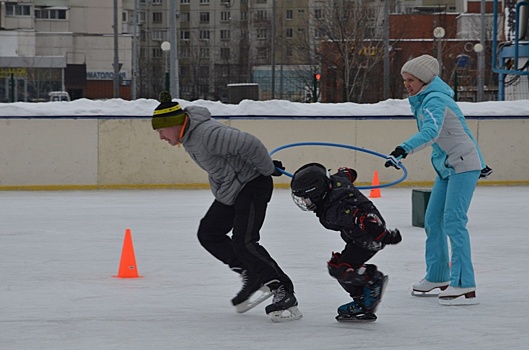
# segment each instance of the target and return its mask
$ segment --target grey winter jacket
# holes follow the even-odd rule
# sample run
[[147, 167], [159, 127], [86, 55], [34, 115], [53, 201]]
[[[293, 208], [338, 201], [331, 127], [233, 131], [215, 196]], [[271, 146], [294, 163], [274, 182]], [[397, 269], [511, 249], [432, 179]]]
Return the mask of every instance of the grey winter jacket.
[[269, 176], [274, 172], [275, 167], [267, 150], [260, 140], [252, 135], [222, 124], [211, 118], [211, 114], [207, 108], [196, 106], [190, 106], [184, 109], [189, 117], [189, 123], [181, 140], [182, 145], [196, 163], [208, 173], [211, 190], [215, 198], [220, 202], [227, 205], [233, 205], [237, 196], [246, 183], [261, 175]]

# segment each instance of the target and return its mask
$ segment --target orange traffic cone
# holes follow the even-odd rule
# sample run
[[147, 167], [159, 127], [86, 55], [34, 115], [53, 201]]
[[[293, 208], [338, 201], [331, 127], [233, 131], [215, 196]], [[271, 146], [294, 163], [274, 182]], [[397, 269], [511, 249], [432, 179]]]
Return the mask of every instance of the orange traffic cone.
[[126, 231], [123, 246], [120, 264], [119, 268], [118, 275], [112, 276], [118, 278], [134, 278], [143, 277], [138, 275], [138, 270], [136, 264], [134, 250], [131, 235], [130, 229], [127, 228]]
[[[377, 198], [381, 197], [381, 193], [380, 188], [375, 188], [371, 189], [369, 197], [372, 198]], [[379, 186], [379, 182], [378, 171], [376, 170], [375, 169], [373, 177], [372, 186]]]

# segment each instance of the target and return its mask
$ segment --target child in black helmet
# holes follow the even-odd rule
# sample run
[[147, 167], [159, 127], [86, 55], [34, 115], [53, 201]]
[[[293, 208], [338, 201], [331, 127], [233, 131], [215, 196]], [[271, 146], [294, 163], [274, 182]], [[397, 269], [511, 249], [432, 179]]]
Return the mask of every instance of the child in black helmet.
[[353, 184], [357, 176], [356, 170], [344, 167], [339, 169], [337, 173], [331, 175], [323, 165], [316, 163], [310, 163], [301, 167], [294, 173], [290, 184], [294, 201], [302, 210], [314, 212], [324, 227], [331, 230], [339, 231], [346, 245], [341, 253], [333, 253], [328, 265], [329, 274], [336, 279], [345, 290], [354, 300], [338, 307], [337, 321], [376, 321], [375, 311], [381, 299], [388, 277], [378, 270], [376, 265], [365, 263], [388, 244], [398, 244], [402, 239], [400, 232], [396, 229], [392, 230], [386, 229], [385, 222], [380, 213], [373, 203], [356, 188]]

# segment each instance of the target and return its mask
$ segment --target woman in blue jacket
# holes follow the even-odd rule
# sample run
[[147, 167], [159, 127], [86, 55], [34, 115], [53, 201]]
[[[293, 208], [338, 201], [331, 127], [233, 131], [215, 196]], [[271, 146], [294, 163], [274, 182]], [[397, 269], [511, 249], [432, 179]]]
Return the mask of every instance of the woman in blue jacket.
[[[435, 289], [440, 289], [439, 303], [445, 305], [476, 304], [476, 286], [471, 256], [471, 249], [469, 233], [466, 227], [468, 219], [467, 214], [477, 182], [483, 169], [491, 170], [486, 166], [477, 143], [468, 127], [462, 112], [454, 100], [452, 88], [439, 78], [439, 63], [433, 56], [423, 55], [405, 63], [400, 71], [409, 95], [409, 100], [419, 131], [401, 144], [387, 157], [386, 167], [393, 166], [398, 169], [401, 159], [428, 146], [432, 146], [431, 161], [434, 169], [437, 174], [427, 207], [425, 218], [426, 242], [425, 246], [426, 276], [418, 283], [413, 285], [413, 294], [417, 295], [427, 293]], [[452, 252], [450, 261], [448, 238]]]

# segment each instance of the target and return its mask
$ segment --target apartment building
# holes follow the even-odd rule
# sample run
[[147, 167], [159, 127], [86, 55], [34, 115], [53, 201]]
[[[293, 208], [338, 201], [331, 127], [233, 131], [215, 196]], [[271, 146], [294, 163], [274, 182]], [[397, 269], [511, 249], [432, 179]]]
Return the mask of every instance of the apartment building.
[[[325, 17], [325, 8], [340, 1], [318, 0], [174, 0], [175, 14], [170, 13], [171, 0], [0, 0], [0, 101], [45, 101], [50, 91], [67, 90], [73, 98], [111, 98], [115, 96], [115, 83], [119, 84], [118, 95], [122, 98], [156, 98], [159, 92], [167, 88], [167, 81], [178, 78], [179, 97], [187, 100], [204, 99], [227, 101], [230, 93], [229, 86], [244, 83], [256, 83], [259, 87], [259, 99], [281, 98], [296, 101], [303, 101], [318, 88], [314, 79], [316, 73], [321, 73], [325, 64], [321, 58], [322, 41], [334, 40], [318, 28], [317, 22]], [[364, 2], [373, 8], [366, 13], [366, 26], [373, 27], [367, 31], [373, 39], [382, 40], [385, 24], [383, 14], [384, 4], [388, 4], [391, 14], [412, 15], [429, 13], [438, 16], [466, 11], [470, 5], [476, 7], [477, 0], [382, 0]], [[175, 24], [176, 40], [168, 51], [173, 15]], [[176, 72], [170, 72], [172, 50], [176, 53]], [[114, 63], [118, 60], [118, 76], [114, 76]], [[468, 38], [476, 39], [475, 33], [465, 33]], [[429, 45], [422, 50], [432, 50]]]
[[[55, 90], [68, 90], [73, 97], [109, 98], [113, 97], [112, 91], [114, 70], [113, 66], [115, 49], [113, 27], [113, 2], [106, 0], [14, 0], [0, 2], [0, 101], [38, 101], [47, 100], [49, 92]], [[120, 89], [122, 96], [130, 95], [130, 89], [127, 85], [130, 80], [132, 35], [123, 32], [120, 27], [117, 43], [120, 69]]]

